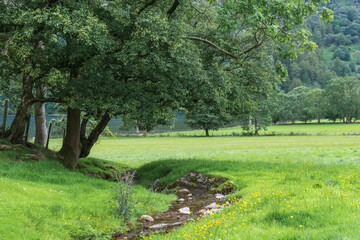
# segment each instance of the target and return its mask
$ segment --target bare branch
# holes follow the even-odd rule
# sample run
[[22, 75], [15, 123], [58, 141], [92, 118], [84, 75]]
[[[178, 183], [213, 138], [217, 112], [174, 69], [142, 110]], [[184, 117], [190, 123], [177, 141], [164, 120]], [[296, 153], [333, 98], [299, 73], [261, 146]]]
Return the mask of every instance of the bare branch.
[[231, 71], [236, 70], [242, 67], [247, 59], [250, 57], [250, 54], [246, 54], [246, 55], [238, 66], [231, 68], [230, 67], [223, 70], [227, 71]]
[[206, 43], [211, 46], [225, 54], [233, 58], [238, 59], [242, 56], [261, 46], [264, 43], [262, 42], [258, 42], [251, 47], [238, 54], [234, 54], [218, 46], [214, 43], [208, 40], [202, 38], [189, 36], [183, 36], [184, 39], [187, 39], [199, 41]]
[[218, 46], [214, 43], [208, 40], [202, 38], [189, 36], [183, 36], [184, 39], [187, 39], [199, 41], [206, 43], [211, 46], [225, 54], [233, 58], [237, 59], [240, 57], [237, 55], [233, 54], [222, 48]]
[[191, 0], [189, 0], [189, 3], [192, 8], [196, 10], [195, 11], [202, 15], [204, 15], [206, 17], [210, 24], [214, 24], [211, 20], [209, 16], [207, 15], [205, 11], [202, 12], [192, 4]]

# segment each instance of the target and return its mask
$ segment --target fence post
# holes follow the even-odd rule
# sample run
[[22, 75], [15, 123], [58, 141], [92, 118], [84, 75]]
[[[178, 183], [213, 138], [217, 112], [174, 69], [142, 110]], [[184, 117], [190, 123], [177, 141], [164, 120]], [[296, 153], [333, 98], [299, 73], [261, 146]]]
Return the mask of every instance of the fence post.
[[53, 122], [50, 122], [48, 132], [47, 138], [46, 145], [45, 149], [48, 149], [49, 141], [51, 133], [52, 123]]

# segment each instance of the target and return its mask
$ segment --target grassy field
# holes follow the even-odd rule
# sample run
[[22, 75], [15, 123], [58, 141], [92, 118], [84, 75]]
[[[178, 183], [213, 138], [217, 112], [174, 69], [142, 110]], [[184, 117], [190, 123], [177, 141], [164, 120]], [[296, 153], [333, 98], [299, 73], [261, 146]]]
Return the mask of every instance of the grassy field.
[[[169, 202], [175, 197], [162, 194], [152, 194], [144, 188], [158, 177], [164, 182], [170, 182], [190, 171], [198, 171], [205, 174], [216, 174], [230, 179], [235, 182], [236, 192], [227, 198], [233, 204], [219, 214], [207, 217], [195, 222], [189, 223], [167, 235], [149, 236], [153, 239], [360, 239], [360, 175], [360, 136], [347, 134], [356, 132], [355, 128], [360, 125], [324, 125], [332, 135], [318, 135], [314, 127], [306, 136], [271, 136], [249, 137], [240, 136], [222, 137], [194, 137], [102, 138], [90, 154], [92, 158], [109, 160], [122, 166], [127, 165], [138, 170], [138, 182], [135, 197], [140, 203], [136, 208], [134, 219], [142, 213], [165, 210]], [[13, 161], [14, 156], [0, 152], [0, 239], [32, 239], [71, 239], [106, 238], [115, 230], [121, 231], [126, 228], [121, 217], [114, 214], [107, 201], [111, 197], [110, 182], [91, 178], [78, 172], [69, 172], [54, 160], [20, 163]], [[289, 126], [276, 126], [281, 131], [293, 131], [304, 125], [298, 125], [288, 129], [281, 129]], [[51, 142], [53, 149], [58, 149], [61, 143], [60, 139]]]
[[[265, 130], [258, 131], [260, 135], [343, 135], [360, 134], [360, 123], [354, 124], [302, 124], [290, 125], [292, 124], [284, 125], [272, 125]], [[249, 132], [243, 130], [241, 127], [232, 127], [230, 128], [226, 128], [220, 129], [216, 131], [210, 131], [210, 136], [223, 136], [221, 135], [229, 136], [233, 135], [234, 136], [245, 135]], [[158, 133], [152, 135], [154, 136], [205, 136], [205, 132], [200, 130], [198, 131], [188, 131], [176, 132]], [[253, 127], [250, 132], [254, 131]]]

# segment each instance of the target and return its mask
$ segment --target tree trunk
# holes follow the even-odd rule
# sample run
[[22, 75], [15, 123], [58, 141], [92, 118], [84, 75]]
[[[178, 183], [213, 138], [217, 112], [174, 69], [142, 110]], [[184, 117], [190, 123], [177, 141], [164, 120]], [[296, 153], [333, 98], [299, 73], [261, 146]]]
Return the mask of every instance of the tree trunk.
[[351, 124], [352, 120], [352, 117], [348, 116], [347, 119], [347, 123], [350, 124]]
[[96, 126], [91, 132], [87, 138], [86, 137], [86, 126], [88, 119], [85, 119], [82, 121], [81, 128], [80, 140], [82, 145], [81, 148], [80, 158], [84, 158], [88, 156], [90, 153], [90, 151], [98, 139], [98, 138], [104, 130], [111, 119], [109, 111], [106, 111], [102, 118]]
[[33, 98], [32, 92], [34, 81], [29, 74], [25, 72], [23, 76], [23, 81], [22, 79], [23, 84], [22, 88], [23, 90], [21, 100], [16, 112], [15, 118], [14, 119], [9, 130], [5, 132], [4, 137], [13, 144], [23, 144], [25, 139], [23, 139], [28, 117], [29, 117]]
[[74, 170], [77, 165], [79, 157], [81, 152], [80, 131], [80, 115], [81, 111], [78, 109], [73, 109], [69, 107], [67, 113], [67, 124], [66, 135], [61, 149], [59, 152], [60, 157], [64, 166], [70, 169], [70, 170]]
[[290, 120], [292, 121], [292, 124], [295, 124], [295, 119]]
[[255, 136], [258, 136], [259, 135], [258, 130], [258, 123], [256, 117], [254, 120], [255, 134]]
[[209, 129], [205, 129], [206, 137], [209, 137]]
[[317, 116], [318, 124], [322, 123], [321, 122], [321, 119], [319, 115], [318, 118]]
[[[35, 143], [44, 146], [46, 145], [47, 135], [46, 122], [45, 107], [45, 103], [44, 103], [39, 102], [35, 103], [35, 120], [36, 128], [35, 139]], [[39, 98], [45, 98], [45, 92], [43, 88], [40, 87], [36, 89], [36, 97]]]

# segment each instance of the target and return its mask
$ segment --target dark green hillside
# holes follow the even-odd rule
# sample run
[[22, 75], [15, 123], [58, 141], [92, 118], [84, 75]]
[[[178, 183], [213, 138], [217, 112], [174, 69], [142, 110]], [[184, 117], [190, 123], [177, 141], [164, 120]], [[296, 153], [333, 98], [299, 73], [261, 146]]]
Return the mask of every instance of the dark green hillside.
[[326, 6], [334, 11], [334, 21], [326, 23], [320, 20], [320, 16], [313, 16], [307, 20], [306, 27], [312, 34], [312, 40], [316, 42], [319, 47], [316, 51], [301, 55], [294, 61], [287, 61], [286, 64], [289, 74], [287, 80], [282, 84], [281, 88], [286, 91], [290, 91], [296, 87], [301, 86], [317, 87], [324, 88], [329, 80], [335, 77], [355, 76], [360, 79], [360, 1], [351, 1], [344, 0], [340, 1], [332, 1]]

